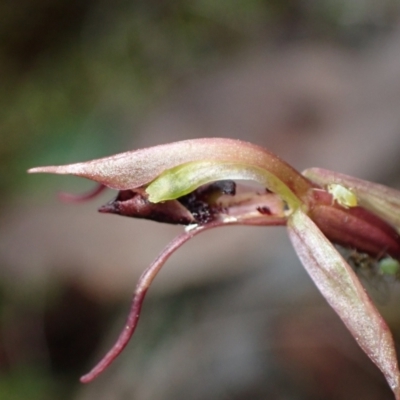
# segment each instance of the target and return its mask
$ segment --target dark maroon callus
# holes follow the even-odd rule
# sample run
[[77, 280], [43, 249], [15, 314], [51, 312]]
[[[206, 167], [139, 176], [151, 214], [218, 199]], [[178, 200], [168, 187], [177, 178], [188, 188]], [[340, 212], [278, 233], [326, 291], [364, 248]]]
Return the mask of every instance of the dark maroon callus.
[[148, 219], [159, 222], [174, 224], [188, 225], [196, 222], [191, 213], [182, 204], [175, 200], [167, 201], [159, 203], [152, 203], [147, 199], [147, 195], [144, 191], [140, 190], [135, 191], [131, 190], [124, 190], [119, 192], [117, 197], [113, 200], [105, 205], [99, 208], [99, 212], [106, 213], [111, 213], [130, 217]]
[[204, 224], [212, 221], [216, 219], [220, 213], [224, 211], [218, 203], [218, 201], [222, 195], [234, 196], [236, 193], [236, 182], [229, 180], [223, 180], [210, 183], [202, 186], [190, 193], [177, 199], [191, 214], [199, 224]]

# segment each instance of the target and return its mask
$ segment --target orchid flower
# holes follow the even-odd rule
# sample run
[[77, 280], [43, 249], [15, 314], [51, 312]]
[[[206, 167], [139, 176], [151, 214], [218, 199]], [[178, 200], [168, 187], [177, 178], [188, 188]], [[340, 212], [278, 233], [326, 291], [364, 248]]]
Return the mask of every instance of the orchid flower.
[[[279, 226], [286, 225], [290, 239], [301, 262], [325, 298], [343, 321], [359, 345], [383, 373], [395, 395], [396, 399], [400, 400], [400, 376], [393, 339], [390, 330], [370, 299], [350, 265], [334, 246], [339, 245], [370, 256], [377, 260], [388, 259], [393, 271], [400, 269], [400, 192], [380, 185], [322, 169], [310, 169], [300, 173], [275, 155], [261, 147], [243, 141], [220, 138], [209, 138], [182, 141], [123, 153], [92, 161], [60, 166], [33, 167], [28, 173], [70, 174], [90, 179], [99, 184], [93, 192], [79, 196], [63, 194], [63, 198], [70, 201], [88, 200], [107, 187], [119, 191], [116, 198], [100, 208], [100, 212], [147, 219], [186, 226], [185, 231], [172, 241], [143, 273], [137, 285], [128, 317], [123, 329], [114, 346], [92, 370], [81, 378], [81, 382], [89, 382], [99, 375], [122, 351], [130, 339], [137, 325], [143, 300], [150, 285], [158, 272], [173, 252], [194, 236], [209, 229], [229, 225]], [[237, 180], [255, 181], [261, 188], [247, 187]]]

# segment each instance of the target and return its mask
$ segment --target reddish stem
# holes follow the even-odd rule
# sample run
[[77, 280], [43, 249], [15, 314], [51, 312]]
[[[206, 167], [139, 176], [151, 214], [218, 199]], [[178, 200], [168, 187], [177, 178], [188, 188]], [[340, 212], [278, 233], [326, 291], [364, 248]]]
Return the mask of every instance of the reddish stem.
[[[184, 232], [167, 245], [161, 253], [143, 273], [138, 281], [131, 305], [127, 320], [123, 329], [114, 345], [91, 371], [80, 378], [81, 383], [88, 383], [95, 379], [100, 374], [111, 364], [127, 345], [137, 326], [143, 302], [148, 289], [157, 274], [165, 263], [174, 252], [187, 241], [200, 233], [213, 228], [229, 225], [261, 225], [260, 218], [254, 218], [246, 221], [214, 221], [205, 225], [194, 227], [193, 229]], [[268, 225], [272, 226], [283, 225], [287, 222], [285, 218], [273, 218], [264, 216], [264, 226]]]
[[170, 242], [157, 258], [153, 262], [143, 273], [139, 279], [133, 298], [130, 311], [124, 328], [114, 345], [102, 359], [91, 371], [80, 378], [81, 383], [87, 383], [93, 380], [107, 368], [111, 364], [127, 345], [135, 330], [139, 319], [141, 309], [147, 290], [157, 274], [168, 259], [175, 251], [187, 241], [199, 233], [216, 226], [222, 226], [222, 223], [210, 223], [210, 224], [196, 227], [183, 233]]

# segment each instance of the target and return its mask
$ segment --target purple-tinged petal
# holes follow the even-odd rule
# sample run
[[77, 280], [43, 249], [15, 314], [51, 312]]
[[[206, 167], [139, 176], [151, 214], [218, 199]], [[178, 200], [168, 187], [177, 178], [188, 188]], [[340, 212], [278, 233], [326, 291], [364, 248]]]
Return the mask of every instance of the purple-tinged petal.
[[100, 207], [98, 211], [102, 213], [110, 213], [128, 217], [148, 219], [151, 220], [164, 223], [185, 225], [194, 224], [197, 222], [194, 217], [187, 208], [182, 205], [179, 201], [175, 200], [155, 204], [150, 202], [146, 193], [140, 189], [134, 190], [126, 190], [120, 191], [115, 199]]
[[322, 186], [326, 186], [330, 184], [339, 184], [351, 190], [356, 196], [359, 205], [379, 216], [394, 227], [400, 234], [400, 191], [388, 187], [383, 185], [363, 180], [343, 174], [319, 168], [311, 168], [303, 171], [303, 175], [315, 183]]
[[400, 399], [400, 377], [394, 343], [391, 333], [387, 325], [371, 301], [352, 269], [311, 219], [299, 208], [290, 217], [288, 221], [289, 236], [303, 265], [327, 301], [338, 314], [350, 331], [360, 346], [383, 373], [395, 395], [396, 399]]
[[377, 259], [389, 255], [400, 260], [400, 239], [398, 233], [390, 225], [386, 225], [383, 221], [363, 208], [357, 207], [347, 210], [342, 210], [334, 207], [323, 205], [318, 205], [310, 211], [309, 215], [327, 237], [331, 241], [342, 246], [355, 249], [368, 254]]
[[71, 174], [91, 179], [109, 187], [120, 190], [134, 189], [148, 184], [165, 171], [185, 163], [197, 161], [213, 161], [239, 163], [260, 168], [268, 171], [282, 181], [299, 197], [303, 197], [311, 186], [310, 181], [275, 155], [259, 146], [250, 143], [237, 140], [221, 138], [204, 138], [183, 141], [127, 152], [96, 160], [61, 166], [52, 166], [32, 168], [28, 172], [32, 173], [45, 172], [43, 173]]
[[361, 252], [366, 253], [377, 259], [390, 255], [396, 259], [400, 259], [400, 236], [393, 226], [389, 224], [379, 217], [367, 210], [361, 207], [344, 207], [332, 201], [332, 195], [323, 190], [317, 189], [312, 191], [312, 197], [310, 196], [308, 215], [321, 230], [330, 241]]

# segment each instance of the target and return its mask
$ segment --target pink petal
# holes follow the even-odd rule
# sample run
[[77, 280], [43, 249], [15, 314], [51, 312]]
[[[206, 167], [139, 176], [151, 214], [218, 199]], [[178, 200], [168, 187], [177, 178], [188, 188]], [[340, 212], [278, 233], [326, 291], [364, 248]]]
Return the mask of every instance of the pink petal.
[[112, 188], [121, 190], [141, 187], [149, 183], [159, 176], [162, 172], [188, 162], [199, 161], [215, 161], [239, 163], [265, 169], [276, 176], [283, 182], [296, 194], [301, 198], [311, 186], [308, 180], [286, 163], [273, 154], [263, 148], [250, 143], [237, 140], [221, 138], [204, 138], [183, 141], [127, 152], [91, 161], [61, 166], [52, 166], [32, 168], [27, 172], [34, 173], [40, 172], [62, 174], [72, 174], [90, 179]]
[[289, 236], [302, 263], [322, 294], [344, 322], [360, 346], [384, 374], [397, 399], [400, 399], [400, 377], [394, 343], [391, 333], [387, 325], [369, 298], [352, 269], [309, 217], [299, 209], [290, 216], [288, 223]]

